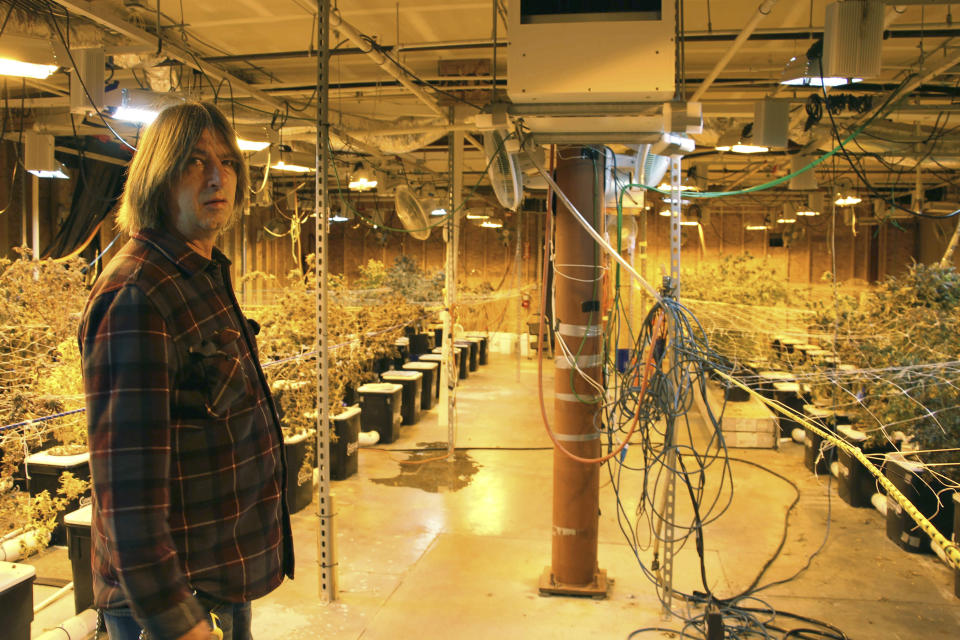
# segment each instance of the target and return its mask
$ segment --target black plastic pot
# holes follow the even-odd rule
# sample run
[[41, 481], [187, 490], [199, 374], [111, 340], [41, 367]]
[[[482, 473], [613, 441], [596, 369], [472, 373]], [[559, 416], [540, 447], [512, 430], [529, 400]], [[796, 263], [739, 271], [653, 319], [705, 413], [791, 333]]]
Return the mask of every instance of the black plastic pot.
[[435, 346], [435, 342], [434, 335], [431, 333], [423, 332], [410, 336], [410, 352], [411, 356], [418, 356], [422, 354], [430, 353]]
[[[34, 497], [47, 490], [51, 497], [55, 497], [60, 486], [60, 478], [63, 473], [70, 472], [79, 480], [90, 481], [89, 453], [64, 456], [54, 456], [44, 451], [30, 456], [26, 459], [28, 479], [27, 483], [30, 496]], [[82, 495], [72, 500], [66, 505], [65, 509], [57, 514], [57, 523], [52, 532], [50, 540], [51, 545], [65, 545], [67, 541], [66, 529], [64, 525], [64, 515], [79, 508]]]
[[33, 566], [22, 564], [1, 563], [0, 568], [0, 609], [3, 613], [3, 638], [10, 640], [31, 640], [31, 624], [34, 618], [33, 603], [33, 585], [35, 578], [35, 570]]
[[375, 383], [362, 385], [358, 390], [361, 398], [361, 426], [363, 431], [378, 431], [380, 442], [388, 444], [394, 442], [399, 436], [402, 419], [401, 412], [401, 403], [402, 385], [390, 383]]
[[[888, 455], [885, 467], [885, 475], [904, 496], [945, 536], [949, 537], [954, 524], [954, 499], [944, 488], [941, 482], [920, 464], [905, 459], [899, 454], [893, 453]], [[931, 551], [929, 535], [923, 532], [906, 511], [892, 498], [888, 495], [888, 502], [886, 524], [887, 537], [903, 549], [912, 553], [927, 553]]]
[[315, 432], [310, 431], [295, 436], [285, 437], [284, 446], [287, 469], [286, 497], [290, 513], [296, 513], [310, 504], [313, 496], [313, 465], [304, 466], [308, 448], [308, 439], [314, 436]]
[[68, 555], [70, 559], [74, 586], [75, 613], [80, 613], [93, 605], [93, 596], [91, 562], [91, 523], [92, 507], [88, 505], [65, 515], [64, 520], [67, 531], [67, 537]]
[[[829, 468], [836, 456], [835, 447], [831, 444], [823, 445], [823, 439], [817, 434], [807, 429], [805, 437], [804, 463], [807, 469], [818, 475], [829, 473]], [[804, 413], [809, 420], [817, 422], [830, 432], [835, 432], [837, 426], [849, 424], [849, 420], [845, 415], [836, 413], [831, 409], [808, 404], [803, 407]]]
[[406, 370], [418, 371], [423, 374], [423, 378], [421, 386], [421, 410], [426, 411], [433, 407], [435, 400], [439, 398], [440, 388], [439, 363], [428, 360], [421, 360], [419, 361], [406, 363], [403, 368]]
[[[843, 501], [851, 506], [859, 508], [867, 508], [872, 506], [871, 498], [878, 490], [876, 478], [854, 457], [841, 448], [836, 455], [839, 467], [838, 482], [838, 494]], [[841, 425], [836, 428], [838, 436], [850, 445], [859, 449], [868, 455], [892, 452], [895, 448], [889, 443], [871, 446], [867, 446], [868, 435], [848, 425]]]
[[458, 340], [454, 343], [457, 347], [461, 347], [465, 349], [465, 355], [468, 361], [467, 364], [469, 372], [477, 371], [478, 367], [479, 343], [471, 340]]
[[381, 375], [383, 381], [403, 385], [403, 390], [401, 396], [401, 408], [402, 424], [407, 425], [415, 424], [419, 421], [421, 406], [421, 394], [423, 379], [423, 373], [416, 371], [403, 370], [386, 372]]
[[[775, 382], [773, 386], [773, 399], [798, 414], [803, 414], [805, 404], [807, 404], [808, 398], [801, 384], [796, 382]], [[776, 414], [779, 424], [781, 437], [790, 437], [794, 429], [802, 427], [800, 423], [790, 416], [777, 412]]]
[[337, 437], [336, 442], [331, 438], [329, 452], [330, 476], [332, 480], [343, 480], [355, 474], [358, 469], [358, 437], [360, 429], [361, 411], [359, 406], [352, 406], [335, 416], [331, 417], [331, 428]]

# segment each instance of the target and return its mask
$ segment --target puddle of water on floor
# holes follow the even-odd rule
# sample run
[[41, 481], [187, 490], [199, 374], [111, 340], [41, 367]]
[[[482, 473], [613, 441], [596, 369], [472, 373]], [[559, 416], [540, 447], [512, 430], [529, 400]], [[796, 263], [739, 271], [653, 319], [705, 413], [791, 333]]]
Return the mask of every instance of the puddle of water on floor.
[[466, 451], [455, 451], [453, 460], [449, 461], [445, 455], [446, 442], [418, 443], [417, 445], [427, 450], [409, 453], [407, 460], [401, 463], [398, 475], [390, 478], [372, 478], [373, 482], [387, 486], [417, 488], [431, 493], [454, 492], [469, 486], [480, 467]]

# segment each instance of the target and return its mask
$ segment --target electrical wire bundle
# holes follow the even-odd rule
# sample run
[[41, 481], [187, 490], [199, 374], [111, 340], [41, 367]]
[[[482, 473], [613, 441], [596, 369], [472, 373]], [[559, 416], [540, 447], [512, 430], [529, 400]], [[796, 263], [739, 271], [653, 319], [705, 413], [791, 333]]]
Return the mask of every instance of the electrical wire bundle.
[[[617, 521], [644, 574], [654, 583], [665, 608], [685, 622], [681, 630], [655, 626], [636, 630], [630, 638], [649, 632], [673, 631], [690, 638], [772, 638], [775, 632], [786, 638], [846, 638], [842, 631], [828, 623], [781, 611], [756, 597], [758, 592], [791, 580], [807, 569], [820, 549], [812, 553], [805, 566], [787, 579], [761, 584], [762, 578], [784, 549], [789, 519], [801, 496], [795, 482], [752, 461], [730, 458], [720, 428], [720, 417], [711, 411], [706, 394], [707, 379], [712, 371], [729, 372], [729, 367], [721, 356], [709, 348], [703, 328], [689, 310], [666, 294], [649, 312], [639, 328], [634, 353], [650, 353], [645, 363], [635, 360], [609, 378], [610, 400], [603, 408], [607, 449], [611, 451], [632, 421], [639, 421], [638, 438], [630, 439], [632, 449], [641, 448], [642, 464], [627, 461], [626, 451], [607, 461], [607, 469], [617, 500]], [[795, 497], [788, 508], [779, 546], [748, 587], [735, 596], [721, 597], [710, 590], [704, 559], [704, 528], [719, 519], [729, 508], [733, 497], [732, 462], [753, 465], [793, 487]], [[666, 590], [661, 565], [662, 545], [673, 544], [679, 552], [692, 538], [698, 555], [702, 589], [687, 593], [673, 590], [671, 595], [687, 603], [688, 612], [676, 609]], [[689, 499], [693, 518], [683, 523], [671, 518], [672, 509], [667, 509], [665, 491], [667, 482], [677, 482], [677, 500]], [[621, 494], [625, 470], [642, 473], [641, 492], [632, 516]], [[710, 432], [706, 443], [696, 440], [689, 413], [697, 393], [701, 395]], [[615, 331], [625, 328], [620, 300], [614, 317]], [[652, 546], [654, 558], [648, 567], [640, 556]], [[788, 628], [785, 620], [803, 622], [803, 626]], [[640, 379], [648, 379], [646, 393], [641, 395]], [[690, 607], [704, 607], [701, 613], [689, 613]], [[640, 529], [646, 524], [646, 541]]]

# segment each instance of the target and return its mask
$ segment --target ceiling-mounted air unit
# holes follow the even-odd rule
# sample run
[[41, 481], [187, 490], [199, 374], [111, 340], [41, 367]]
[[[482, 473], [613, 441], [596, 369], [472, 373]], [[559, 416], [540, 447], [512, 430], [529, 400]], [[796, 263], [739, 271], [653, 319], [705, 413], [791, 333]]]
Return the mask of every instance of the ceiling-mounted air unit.
[[70, 50], [74, 66], [70, 76], [70, 112], [78, 114], [85, 114], [89, 111], [99, 111], [104, 105], [105, 65], [105, 55], [103, 47], [85, 47]]
[[881, 46], [883, 38], [884, 4], [881, 0], [847, 0], [827, 5], [824, 27], [823, 56], [823, 72], [825, 76], [853, 78], [867, 78], [879, 76], [881, 69]]
[[675, 0], [586, 0], [559, 3], [524, 0], [509, 0], [508, 8], [510, 41], [507, 52], [508, 92], [512, 103], [562, 103], [664, 101], [672, 98], [675, 87]]

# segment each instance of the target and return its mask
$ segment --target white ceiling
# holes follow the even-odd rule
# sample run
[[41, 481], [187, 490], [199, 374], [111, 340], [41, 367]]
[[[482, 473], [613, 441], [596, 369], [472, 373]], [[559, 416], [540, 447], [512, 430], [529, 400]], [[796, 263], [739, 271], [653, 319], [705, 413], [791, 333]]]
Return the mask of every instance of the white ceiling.
[[[242, 133], [254, 137], [266, 127], [283, 125], [282, 138], [309, 159], [314, 139], [316, 4], [307, 0], [209, 0], [205, 2], [160, 2], [160, 31], [164, 39], [157, 56], [157, 0], [69, 0], [53, 7], [65, 27], [64, 7], [70, 15], [72, 43], [103, 43], [108, 54], [123, 52], [139, 54], [139, 66], [112, 72], [120, 87], [135, 88], [147, 80], [146, 71], [159, 63], [183, 72], [179, 87], [195, 97], [234, 101], [231, 111]], [[913, 186], [916, 157], [925, 158], [921, 178], [926, 186], [948, 184], [959, 161], [960, 141], [953, 130], [960, 121], [956, 112], [960, 26], [954, 25], [948, 2], [911, 3], [886, 6], [881, 76], [856, 87], [833, 90], [883, 101], [899, 83], [915, 76], [925, 78], [921, 86], [904, 98], [903, 104], [865, 132], [854, 152], [883, 152], [902, 169], [910, 168], [908, 183]], [[803, 130], [805, 100], [818, 89], [785, 90], [778, 82], [787, 60], [806, 51], [823, 29], [826, 1], [779, 0], [759, 22], [752, 36], [722, 69], [702, 98], [705, 131], [696, 137], [698, 161], [710, 164], [710, 180], [720, 186], [756, 184], [785, 173], [790, 161], [783, 153], [748, 157], [711, 152], [718, 134], [727, 126], [741, 127], [753, 120], [754, 102], [766, 96], [792, 100], [792, 150], [807, 144], [810, 152], [832, 148], [828, 117], [809, 132]], [[340, 0], [334, 4], [341, 19], [378, 44], [427, 86], [422, 90], [445, 110], [459, 98], [482, 107], [493, 100], [492, 73], [454, 79], [440, 76], [440, 63], [494, 60], [493, 31], [502, 45], [496, 49], [497, 100], [506, 101], [507, 54], [510, 38], [505, 19], [508, 0], [500, 0], [500, 18], [494, 28], [494, 2], [451, 0]], [[331, 122], [357, 152], [385, 154], [388, 159], [400, 151], [413, 174], [424, 167], [442, 173], [447, 167], [445, 122], [351, 42], [334, 34], [330, 71]], [[684, 0], [683, 9], [685, 96], [693, 94], [758, 10], [759, 0]], [[29, 83], [22, 97], [18, 81], [7, 82], [12, 107], [23, 97], [39, 125], [63, 136], [71, 130], [65, 115], [68, 96], [68, 74], [59, 72], [46, 81]], [[18, 33], [49, 34], [45, 0], [21, 1], [3, 36]], [[879, 186], [906, 180], [879, 162], [866, 157], [864, 166]], [[481, 152], [468, 143], [467, 169], [479, 173], [486, 162]], [[104, 133], [97, 120], [88, 117], [80, 133]], [[856, 120], [856, 114], [840, 113], [835, 120], [842, 131]], [[584, 50], [594, 44], [577, 39], [568, 46]], [[837, 172], [846, 173], [843, 161], [829, 163]], [[375, 135], [403, 131], [404, 137]], [[477, 112], [467, 107], [459, 119]], [[0, 2], [4, 15], [11, 2]], [[206, 77], [190, 68], [203, 67]], [[636, 111], [650, 113], [650, 104]]]

